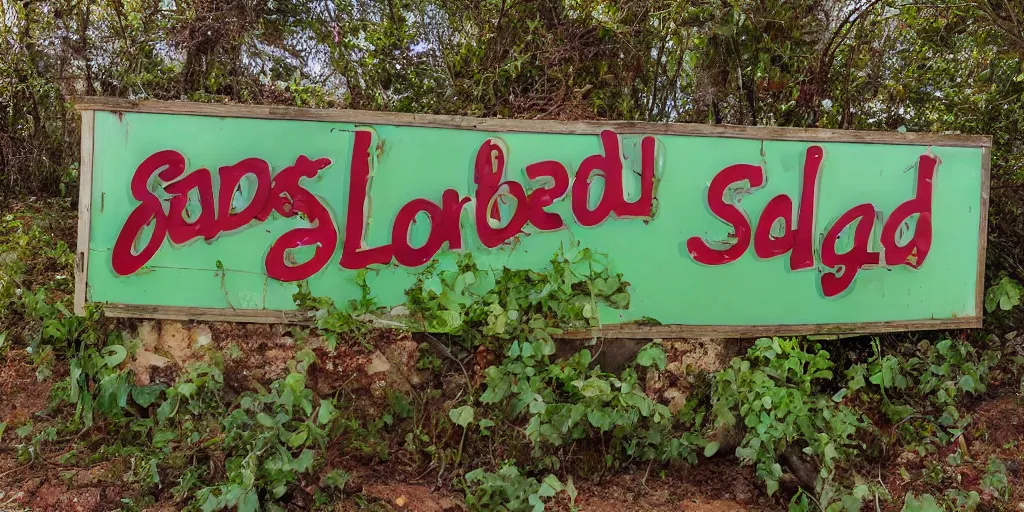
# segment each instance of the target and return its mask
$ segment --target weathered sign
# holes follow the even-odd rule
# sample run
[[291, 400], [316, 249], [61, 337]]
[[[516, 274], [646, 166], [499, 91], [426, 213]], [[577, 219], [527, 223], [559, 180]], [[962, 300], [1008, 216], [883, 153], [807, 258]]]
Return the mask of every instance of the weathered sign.
[[[629, 283], [632, 299], [627, 310], [601, 310], [604, 336], [725, 336], [876, 331], [980, 326], [990, 137], [671, 124], [522, 121], [344, 111], [88, 99], [78, 104], [83, 120], [77, 308], [88, 302], [104, 303], [107, 315], [279, 322], [294, 317], [293, 295], [299, 282], [341, 304], [360, 295], [355, 271], [370, 268], [369, 286], [380, 304], [396, 306], [422, 266], [436, 259], [450, 265], [457, 252], [470, 251], [482, 268], [541, 268], [560, 247], [584, 247], [604, 254]], [[657, 319], [658, 327], [631, 324], [640, 318]]]

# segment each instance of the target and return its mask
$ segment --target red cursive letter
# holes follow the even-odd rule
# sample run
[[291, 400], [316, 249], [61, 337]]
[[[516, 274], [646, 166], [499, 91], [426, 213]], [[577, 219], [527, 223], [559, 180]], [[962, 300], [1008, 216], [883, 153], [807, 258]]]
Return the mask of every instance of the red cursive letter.
[[[111, 254], [113, 270], [119, 275], [124, 276], [130, 275], [142, 268], [155, 254], [161, 245], [166, 235], [168, 222], [161, 200], [149, 190], [149, 182], [159, 172], [159, 178], [165, 182], [175, 180], [185, 171], [185, 159], [181, 154], [172, 150], [164, 150], [153, 154], [140, 164], [132, 178], [131, 189], [133, 197], [141, 203], [131, 213], [122, 228], [116, 240]], [[144, 228], [155, 220], [155, 227], [150, 239], [141, 251], [135, 252], [136, 239]]]
[[824, 149], [819, 146], [810, 146], [806, 152], [800, 201], [799, 208], [797, 212], [797, 224], [793, 249], [790, 260], [790, 269], [795, 270], [814, 267], [813, 242], [815, 227], [816, 203], [819, 171], [824, 157]]
[[744, 211], [736, 205], [728, 203], [724, 200], [724, 195], [730, 185], [746, 180], [751, 188], [761, 187], [765, 181], [762, 167], [748, 164], [736, 164], [725, 168], [714, 177], [709, 187], [708, 194], [709, 207], [714, 215], [733, 226], [735, 241], [728, 248], [714, 249], [699, 237], [692, 237], [687, 240], [687, 250], [695, 261], [708, 265], [721, 265], [738, 259], [746, 250], [750, 242], [751, 230], [749, 221]]
[[[191, 172], [179, 180], [164, 187], [167, 192], [175, 195], [171, 198], [170, 205], [168, 236], [172, 242], [179, 245], [201, 236], [208, 240], [213, 238], [216, 234], [216, 214], [214, 207], [211, 173], [208, 169], [202, 168]], [[185, 220], [184, 215], [189, 198], [189, 192], [193, 189], [197, 190], [201, 209], [198, 219], [190, 223]]]
[[[931, 218], [934, 172], [940, 160], [930, 155], [921, 155], [919, 159], [916, 196], [896, 208], [885, 222], [881, 234], [881, 239], [886, 264], [892, 266], [903, 264], [918, 269], [928, 254], [932, 240], [932, 225]], [[918, 215], [912, 239], [904, 246], [899, 246], [896, 239], [897, 230], [914, 214]]]
[[[843, 292], [851, 285], [854, 278], [863, 266], [879, 264], [879, 253], [869, 250], [870, 236], [874, 227], [875, 211], [871, 204], [861, 204], [842, 214], [828, 230], [821, 248], [821, 260], [823, 265], [835, 271], [822, 274], [821, 279], [822, 290], [825, 297], [833, 297]], [[836, 245], [842, 231], [855, 222], [857, 223], [854, 235], [853, 246], [849, 251], [843, 254], [836, 254]]]
[[529, 179], [538, 179], [544, 177], [552, 178], [553, 183], [551, 187], [542, 187], [530, 192], [529, 201], [533, 210], [530, 221], [538, 229], [547, 231], [559, 229], [565, 225], [560, 215], [545, 211], [544, 208], [551, 205], [568, 191], [569, 183], [569, 178], [567, 170], [559, 161], [544, 161], [528, 165], [524, 168]]
[[[656, 140], [649, 136], [643, 138], [641, 142], [641, 194], [639, 199], [632, 203], [626, 202], [624, 194], [620, 203], [614, 210], [617, 216], [621, 218], [632, 217], [650, 217], [653, 208], [655, 168], [655, 156]], [[618, 181], [621, 190], [621, 175]]]
[[[494, 248], [519, 234], [531, 216], [531, 205], [523, 187], [520, 183], [512, 181], [502, 181], [505, 165], [505, 157], [503, 149], [489, 139], [481, 145], [477, 154], [475, 165], [474, 181], [477, 185], [475, 215], [477, 234], [484, 246]], [[497, 227], [499, 223], [497, 200], [504, 195], [510, 195], [517, 201], [512, 217], [504, 227]], [[507, 192], [499, 192], [502, 187], [507, 187]]]
[[370, 148], [374, 133], [364, 130], [355, 131], [350, 174], [348, 213], [346, 220], [345, 236], [340, 264], [343, 268], [354, 270], [365, 268], [372, 264], [385, 264], [391, 261], [394, 252], [391, 244], [365, 249], [364, 230], [369, 212], [370, 164]]
[[[338, 234], [329, 212], [316, 197], [299, 184], [300, 178], [313, 178], [319, 171], [331, 165], [330, 159], [323, 158], [312, 161], [304, 156], [299, 156], [295, 164], [284, 169], [275, 176], [271, 198], [267, 205], [272, 205], [275, 211], [284, 217], [292, 217], [301, 212], [312, 226], [308, 228], [297, 228], [283, 234], [270, 248], [265, 260], [268, 277], [287, 282], [306, 279], [317, 273], [329, 261], [336, 249]], [[286, 258], [286, 251], [290, 249], [316, 245], [313, 257], [305, 263], [290, 265]]]
[[[243, 227], [256, 218], [263, 209], [271, 192], [271, 173], [269, 165], [266, 161], [258, 158], [247, 158], [233, 165], [221, 167], [219, 171], [220, 182], [219, 187], [218, 210], [217, 233], [230, 231]], [[232, 211], [232, 200], [235, 192], [243, 177], [250, 174], [256, 178], [257, 185], [250, 203], [241, 211], [236, 213]]]

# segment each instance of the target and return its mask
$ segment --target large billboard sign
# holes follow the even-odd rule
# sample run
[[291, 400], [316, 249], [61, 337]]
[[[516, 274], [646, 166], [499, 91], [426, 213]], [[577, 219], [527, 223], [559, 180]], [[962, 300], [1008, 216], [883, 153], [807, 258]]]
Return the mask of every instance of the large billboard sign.
[[83, 119], [82, 164], [76, 307], [102, 302], [108, 315], [274, 322], [296, 319], [293, 296], [299, 282], [341, 304], [360, 295], [355, 272], [365, 268], [373, 294], [382, 305], [397, 306], [423, 266], [435, 260], [448, 265], [467, 250], [484, 269], [542, 268], [561, 247], [587, 248], [604, 255], [629, 283], [629, 308], [601, 310], [602, 336], [729, 336], [855, 332], [980, 326], [990, 137], [624, 122], [574, 122], [485, 119], [330, 110], [89, 99], [78, 103]]

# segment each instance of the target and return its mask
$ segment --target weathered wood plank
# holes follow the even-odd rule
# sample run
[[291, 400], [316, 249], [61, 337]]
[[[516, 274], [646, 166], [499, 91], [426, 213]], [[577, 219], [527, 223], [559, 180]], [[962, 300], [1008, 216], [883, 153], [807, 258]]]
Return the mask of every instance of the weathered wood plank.
[[104, 111], [267, 119], [281, 119], [362, 124], [393, 125], [501, 132], [579, 134], [596, 134], [609, 128], [623, 134], [672, 135], [811, 142], [836, 142], [950, 146], [957, 147], [991, 147], [991, 136], [973, 135], [837, 130], [810, 128], [763, 127], [674, 123], [659, 123], [624, 121], [602, 121], [596, 122], [504, 119], [380, 112], [339, 109], [313, 109], [277, 106], [234, 105], [146, 100], [140, 101], [112, 98], [82, 97], [75, 101], [77, 109], [83, 111]]
[[89, 259], [89, 248], [91, 224], [91, 209], [93, 174], [93, 158], [95, 115], [95, 111], [82, 111], [81, 161], [80, 166], [77, 245], [75, 257], [75, 284], [74, 307], [76, 314], [83, 315], [87, 298], [88, 283], [87, 279]]
[[[637, 338], [644, 339], [665, 338], [723, 338], [773, 336], [793, 336], [815, 334], [862, 334], [911, 330], [931, 330], [976, 328], [981, 326], [981, 317], [895, 322], [875, 322], [832, 324], [753, 325], [722, 326], [708, 325], [656, 325], [618, 324], [596, 329], [566, 333], [558, 337], [568, 339], [578, 339], [595, 337], [608, 338]], [[107, 316], [159, 319], [264, 323], [308, 323], [308, 318], [304, 312], [294, 311], [209, 309], [205, 308], [108, 304], [103, 307]]]
[[123, 317], [186, 321], [190, 320], [209, 321], [260, 323], [303, 323], [308, 319], [304, 313], [296, 311], [221, 309], [142, 305], [114, 304], [104, 304], [104, 315], [111, 317]]
[[977, 276], [976, 287], [976, 315], [979, 319], [983, 317], [984, 310], [985, 282], [985, 270], [987, 247], [987, 227], [990, 196], [991, 166], [991, 149], [987, 147], [983, 150], [982, 161], [982, 183], [979, 228]]

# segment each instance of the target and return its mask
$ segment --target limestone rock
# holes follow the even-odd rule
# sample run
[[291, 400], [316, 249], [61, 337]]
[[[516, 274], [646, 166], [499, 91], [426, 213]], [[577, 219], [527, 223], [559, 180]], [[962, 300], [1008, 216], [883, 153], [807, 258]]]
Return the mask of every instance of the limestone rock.
[[184, 365], [194, 357], [194, 353], [191, 347], [191, 334], [189, 330], [185, 328], [181, 322], [173, 321], [162, 321], [160, 325], [160, 341], [159, 345], [163, 352], [167, 354], [171, 359], [180, 364]]
[[209, 327], [205, 325], [199, 325], [192, 328], [190, 332], [190, 336], [191, 346], [193, 350], [197, 350], [203, 347], [211, 344], [213, 339], [211, 331]]
[[143, 321], [139, 327], [139, 335], [143, 350], [144, 349], [151, 352], [156, 350], [160, 340], [159, 341], [160, 331], [158, 325], [153, 321]]
[[135, 384], [138, 386], [146, 386], [150, 384], [152, 380], [152, 372], [155, 367], [157, 369], [166, 367], [171, 362], [170, 359], [144, 349], [139, 349], [136, 353], [130, 365], [135, 377]]
[[366, 365], [365, 370], [368, 375], [373, 375], [375, 374], [389, 372], [392, 366], [389, 360], [379, 351], [372, 354], [370, 363]]

